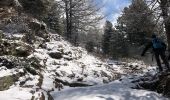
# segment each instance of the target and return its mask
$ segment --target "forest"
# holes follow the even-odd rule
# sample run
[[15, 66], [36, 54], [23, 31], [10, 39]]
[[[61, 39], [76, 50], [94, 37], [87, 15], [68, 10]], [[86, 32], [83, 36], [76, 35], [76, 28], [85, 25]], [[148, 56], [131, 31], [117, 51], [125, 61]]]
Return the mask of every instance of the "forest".
[[0, 0], [0, 100], [83, 100], [170, 100], [170, 67], [169, 63], [170, 57], [170, 0]]

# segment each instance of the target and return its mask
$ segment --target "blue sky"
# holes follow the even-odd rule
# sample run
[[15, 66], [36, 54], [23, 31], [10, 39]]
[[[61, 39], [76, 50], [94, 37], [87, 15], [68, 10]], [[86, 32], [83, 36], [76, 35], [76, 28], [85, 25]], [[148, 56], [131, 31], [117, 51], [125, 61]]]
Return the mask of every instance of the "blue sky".
[[129, 5], [131, 2], [131, 0], [96, 0], [97, 4], [98, 3], [104, 4], [104, 8], [102, 9], [102, 13], [105, 15], [107, 15], [106, 20], [108, 20], [112, 22], [114, 24], [115, 24], [118, 17], [121, 13], [121, 11], [122, 11], [124, 7], [129, 6]]

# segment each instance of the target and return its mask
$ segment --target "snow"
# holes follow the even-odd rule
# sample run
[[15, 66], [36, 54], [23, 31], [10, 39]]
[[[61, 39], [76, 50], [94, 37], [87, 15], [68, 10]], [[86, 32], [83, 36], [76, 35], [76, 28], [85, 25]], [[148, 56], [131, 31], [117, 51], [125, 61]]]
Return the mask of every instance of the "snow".
[[[108, 79], [107, 78], [109, 77], [101, 76], [100, 74], [102, 71], [106, 73], [106, 74], [111, 77], [115, 76], [113, 74], [113, 69], [112, 69], [107, 68], [107, 64], [106, 63], [101, 61], [93, 56], [89, 55], [87, 52], [87, 51], [80, 47], [75, 47], [70, 44], [62, 39], [58, 39], [61, 41], [57, 41], [53, 40], [51, 42], [47, 42], [46, 45], [47, 45], [47, 49], [36, 49], [36, 52], [29, 56], [29, 58], [34, 56], [35, 57], [39, 59], [43, 60], [47, 59], [45, 64], [42, 63], [44, 62], [39, 63], [42, 65], [47, 65], [46, 68], [44, 75], [45, 76], [47, 76], [53, 79], [55, 79], [55, 72], [56, 72], [63, 77], [59, 77], [59, 79], [61, 79], [65, 81], [72, 82], [77, 81], [77, 79], [82, 78], [85, 83], [92, 84], [103, 84], [103, 80], [111, 81]], [[48, 54], [51, 52], [57, 52], [62, 54], [63, 58], [59, 59], [57, 59], [51, 58]], [[74, 78], [70, 78], [69, 76], [73, 76], [71, 75], [75, 75]], [[66, 60], [68, 59], [72, 58], [71, 59], [73, 60]], [[97, 75], [94, 75], [95, 74]]]
[[114, 82], [104, 85], [95, 86], [91, 87], [81, 88], [74, 88], [65, 90], [58, 92], [53, 92], [51, 93], [54, 98], [54, 100], [168, 100], [168, 99], [161, 96], [161, 95], [151, 91], [143, 90], [132, 89], [126, 84], [124, 84], [120, 81], [114, 81]]
[[29, 75], [31, 79], [32, 80], [29, 80], [24, 84], [29, 86], [30, 85], [36, 86], [38, 82], [39, 76], [37, 75], [35, 76]]
[[[75, 47], [70, 44], [62, 39], [62, 38], [55, 40], [55, 34], [53, 37], [54, 39], [46, 43], [47, 49], [37, 48], [35, 50], [28, 58], [34, 57], [40, 60], [40, 64], [46, 67], [39, 71], [43, 77], [38, 76], [40, 75], [32, 75], [29, 73], [19, 78], [15, 85], [11, 86], [10, 89], [4, 91], [0, 91], [0, 100], [19, 100], [17, 99], [26, 100], [30, 100], [34, 96], [36, 100], [38, 100], [44, 93], [46, 100], [49, 95], [46, 91], [51, 91], [50, 93], [55, 100], [169, 100], [162, 95], [155, 92], [146, 90], [142, 90], [132, 89], [137, 85], [130, 82], [137, 79], [141, 76], [145, 74], [149, 74], [153, 75], [157, 72], [155, 67], [149, 67], [144, 64], [140, 61], [132, 61], [128, 63], [126, 62], [115, 61], [109, 60], [103, 61], [87, 53], [87, 51], [80, 47]], [[77, 82], [86, 84], [94, 86], [86, 87], [78, 87], [72, 88], [74, 87], [64, 86], [60, 91], [55, 85], [55, 79], [57, 78], [65, 82], [72, 83]], [[0, 77], [6, 76], [8, 75], [12, 75], [16, 73], [16, 69], [7, 69], [4, 67], [0, 67]], [[49, 56], [49, 52], [57, 52], [62, 54], [62, 59], [55, 59]], [[39, 88], [38, 84], [40, 78], [42, 78], [42, 84]], [[18, 84], [25, 81], [23, 87]], [[19, 72], [23, 72], [23, 68], [19, 68]], [[82, 79], [82, 81], [78, 81], [78, 79]]]
[[1, 72], [0, 77], [11, 75], [12, 75], [12, 71], [8, 69], [4, 66], [0, 68], [0, 74]]
[[11, 75], [15, 74], [19, 72], [23, 72], [23, 70], [22, 69], [18, 69], [12, 68], [14, 69], [8, 69], [4, 66], [1, 66], [3, 67], [0, 67], [0, 77], [8, 76]]
[[0, 91], [0, 100], [31, 100], [32, 94], [30, 92], [31, 89], [27, 88], [16, 87], [14, 86], [9, 89], [5, 91]]
[[53, 86], [54, 88], [54, 84], [53, 81], [55, 81], [46, 75], [44, 75], [43, 84], [41, 88], [44, 90], [48, 90], [46, 91], [52, 90]]

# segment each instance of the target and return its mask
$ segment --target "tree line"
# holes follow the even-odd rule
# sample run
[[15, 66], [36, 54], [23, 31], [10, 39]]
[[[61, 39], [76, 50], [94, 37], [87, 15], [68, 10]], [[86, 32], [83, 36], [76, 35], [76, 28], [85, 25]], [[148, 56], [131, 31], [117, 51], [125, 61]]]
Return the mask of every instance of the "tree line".
[[142, 46], [144, 45], [148, 42], [152, 34], [156, 34], [166, 41], [167, 41], [168, 46], [168, 50], [170, 50], [170, 26], [169, 28], [170, 23], [169, 18], [170, 20], [169, 11], [169, 7], [170, 1], [168, 0], [132, 0], [131, 4], [129, 6], [124, 8], [121, 14], [117, 20], [117, 24], [114, 27], [114, 29], [109, 21], [107, 21], [104, 30], [103, 40], [102, 44], [103, 52], [106, 54], [114, 56], [112, 57], [121, 56], [133, 56], [138, 54], [139, 56]]
[[76, 46], [80, 45], [81, 46], [85, 47], [88, 51], [111, 56], [113, 57], [122, 56], [128, 56], [134, 53], [139, 51], [133, 49], [139, 48], [147, 42], [151, 35], [151, 34], [155, 33], [161, 36], [167, 40], [168, 50], [170, 50], [170, 21], [169, 10], [170, 0], [133, 0], [129, 6], [124, 8], [121, 14], [117, 19], [117, 23], [114, 27], [110, 21], [106, 21], [103, 28], [98, 27], [99, 22], [105, 17], [99, 13], [103, 5], [98, 4], [93, 0], [57, 0], [59, 1], [53, 0], [36, 0], [32, 1], [26, 0], [17, 0], [24, 4], [23, 8], [26, 13], [31, 13], [35, 17], [45, 22], [50, 30], [54, 32], [64, 36], [65, 38]]

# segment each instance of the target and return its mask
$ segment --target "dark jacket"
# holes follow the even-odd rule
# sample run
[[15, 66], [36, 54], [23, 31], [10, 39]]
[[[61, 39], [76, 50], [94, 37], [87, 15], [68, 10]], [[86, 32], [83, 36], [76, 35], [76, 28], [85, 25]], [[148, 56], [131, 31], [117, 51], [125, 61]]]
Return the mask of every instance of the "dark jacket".
[[153, 50], [153, 52], [161, 51], [165, 52], [167, 46], [166, 45], [164, 42], [161, 42], [163, 46], [163, 48], [161, 48], [157, 49], [153, 48], [153, 44], [151, 40], [146, 46], [143, 51], [141, 55], [141, 56], [145, 56], [144, 55], [149, 48], [152, 48]]

